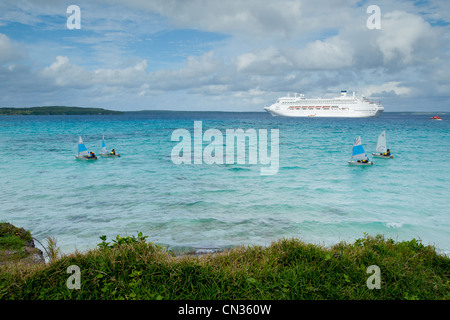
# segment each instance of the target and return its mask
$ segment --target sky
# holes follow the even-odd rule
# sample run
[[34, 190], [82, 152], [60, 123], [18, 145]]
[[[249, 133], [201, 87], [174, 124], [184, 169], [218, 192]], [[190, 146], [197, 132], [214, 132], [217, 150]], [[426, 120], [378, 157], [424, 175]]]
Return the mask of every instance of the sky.
[[[341, 90], [354, 91], [384, 105], [385, 111], [450, 112], [450, 1], [375, 0], [371, 1], [339, 0], [101, 0], [94, 1], [76, 0], [67, 1], [49, 0], [17, 1], [0, 0], [0, 107], [67, 106], [94, 107], [126, 111], [150, 110], [219, 111], [261, 111], [281, 96], [297, 93], [313, 98], [339, 96]], [[72, 4], [80, 8], [79, 28], [72, 29], [75, 11], [67, 10]], [[372, 5], [379, 7], [379, 15], [368, 9]]]

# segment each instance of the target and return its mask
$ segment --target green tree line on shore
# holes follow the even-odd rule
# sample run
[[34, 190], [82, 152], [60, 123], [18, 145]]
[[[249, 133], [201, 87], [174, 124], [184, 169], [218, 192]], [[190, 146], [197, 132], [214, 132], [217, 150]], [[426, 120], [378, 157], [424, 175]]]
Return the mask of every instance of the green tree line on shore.
[[16, 108], [0, 108], [0, 115], [103, 115], [124, 114], [120, 111], [114, 111], [101, 108], [90, 108], [78, 107], [56, 106], [44, 106], [42, 107]]

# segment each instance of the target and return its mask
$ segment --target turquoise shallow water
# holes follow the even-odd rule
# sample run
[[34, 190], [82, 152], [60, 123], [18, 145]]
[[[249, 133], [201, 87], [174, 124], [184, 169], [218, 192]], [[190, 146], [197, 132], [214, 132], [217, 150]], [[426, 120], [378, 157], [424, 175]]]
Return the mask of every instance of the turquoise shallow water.
[[[265, 245], [284, 237], [293, 237], [317, 244], [331, 245], [340, 241], [350, 241], [368, 234], [382, 233], [397, 240], [421, 239], [424, 244], [432, 244], [444, 252], [450, 253], [449, 223], [450, 207], [449, 187], [450, 171], [450, 122], [447, 114], [442, 121], [431, 121], [428, 114], [386, 113], [377, 118], [355, 119], [298, 119], [273, 117], [265, 113], [155, 112], [144, 114], [132, 113], [116, 116], [0, 116], [0, 221], [7, 221], [31, 231], [34, 236], [42, 241], [48, 236], [54, 236], [64, 253], [93, 248], [100, 242], [99, 236], [136, 235], [136, 231], [142, 231], [152, 241], [166, 245], [175, 250], [189, 250], [193, 248], [219, 248], [237, 245]], [[170, 153], [177, 142], [170, 141], [174, 129], [184, 128], [193, 133], [194, 121], [201, 121], [204, 131], [211, 128], [218, 129], [225, 134], [225, 129], [279, 129], [279, 172], [274, 175], [260, 175], [261, 165], [173, 164]], [[366, 151], [370, 154], [375, 148], [377, 137], [385, 129], [389, 145], [395, 158], [390, 160], [372, 158], [375, 164], [370, 167], [354, 167], [348, 165], [353, 139], [360, 134]], [[123, 157], [86, 162], [75, 160], [78, 135], [82, 136], [88, 149], [99, 153], [103, 133], [109, 148], [115, 147]]]

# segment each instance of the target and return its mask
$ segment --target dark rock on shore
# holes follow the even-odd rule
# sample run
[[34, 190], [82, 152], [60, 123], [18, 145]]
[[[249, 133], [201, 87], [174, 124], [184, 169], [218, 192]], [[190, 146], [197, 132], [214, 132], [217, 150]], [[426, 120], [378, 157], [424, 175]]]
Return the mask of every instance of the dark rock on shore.
[[10, 263], [23, 263], [30, 264], [45, 263], [43, 252], [36, 247], [29, 231], [22, 228], [18, 228], [9, 223], [0, 223], [0, 265]]

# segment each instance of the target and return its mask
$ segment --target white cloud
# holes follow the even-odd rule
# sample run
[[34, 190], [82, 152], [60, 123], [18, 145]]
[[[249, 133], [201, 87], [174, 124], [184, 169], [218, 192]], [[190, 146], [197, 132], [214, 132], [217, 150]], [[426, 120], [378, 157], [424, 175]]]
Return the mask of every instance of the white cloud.
[[4, 34], [0, 33], [0, 65], [17, 60], [24, 57], [24, 56], [21, 52], [18, 45], [14, 43]]
[[400, 11], [394, 11], [384, 14], [382, 21], [381, 34], [377, 41], [379, 48], [383, 54], [384, 62], [387, 63], [394, 61], [406, 64], [416, 62], [418, 58], [423, 58], [420, 54], [423, 51], [430, 53], [437, 49], [437, 37], [438, 33], [426, 22], [419, 16]]
[[214, 83], [214, 79], [219, 71], [223, 70], [222, 60], [214, 57], [214, 52], [212, 51], [206, 53], [199, 57], [188, 56], [184, 67], [179, 69], [171, 70], [163, 69], [165, 70], [158, 70], [151, 73], [149, 78], [154, 88], [168, 90], [179, 90], [193, 88], [200, 86], [210, 85]]
[[[444, 12], [449, 6], [433, 3], [424, 3], [419, 6], [404, 0], [389, 1], [379, 0], [382, 16], [381, 30], [369, 30], [366, 26], [366, 5], [356, 0], [327, 1], [285, 0], [276, 1], [256, 0], [241, 1], [161, 0], [119, 0], [92, 2], [79, 0], [82, 13], [82, 29], [77, 33], [54, 33], [55, 38], [45, 37], [19, 42], [8, 33], [0, 34], [0, 90], [6, 91], [19, 81], [31, 91], [37, 91], [36, 98], [42, 96], [63, 99], [68, 92], [88, 103], [101, 101], [107, 97], [118, 104], [128, 105], [131, 101], [145, 108], [156, 96], [163, 101], [175, 97], [191, 102], [215, 99], [223, 105], [244, 106], [253, 105], [259, 111], [264, 101], [290, 91], [319, 95], [341, 89], [348, 89], [367, 94], [408, 99], [419, 93], [435, 94], [449, 100], [448, 87], [450, 70], [448, 25], [436, 23], [446, 19]], [[49, 0], [25, 1], [16, 7], [13, 1], [8, 0], [0, 5], [7, 13], [0, 13], [0, 19], [29, 24], [36, 35], [42, 23], [47, 30], [58, 27], [49, 17], [62, 21], [66, 18], [65, 6]], [[176, 28], [188, 28], [191, 36], [204, 31], [214, 32], [199, 40], [174, 38], [188, 33]], [[159, 30], [168, 31], [155, 34]]]
[[133, 66], [128, 67], [121, 69], [106, 69], [104, 68], [95, 70], [91, 75], [93, 84], [118, 85], [125, 87], [135, 87], [148, 80], [147, 65], [147, 60], [143, 60], [138, 62]]
[[342, 69], [353, 65], [353, 60], [354, 50], [351, 42], [340, 36], [334, 36], [336, 37], [329, 38], [323, 41], [319, 40], [310, 43], [303, 49], [295, 53], [296, 66], [301, 69], [312, 70], [316, 69], [317, 70]]
[[49, 66], [50, 67], [45, 67], [42, 71], [42, 76], [46, 78], [52, 79], [56, 85], [61, 86], [66, 86], [85, 87], [89, 87], [90, 84], [88, 80], [87, 72], [83, 68], [70, 63], [68, 57], [62, 56], [57, 56], [56, 61]]
[[305, 47], [300, 49], [287, 47], [275, 48], [274, 46], [253, 52], [243, 54], [237, 57], [236, 63], [238, 71], [248, 73], [270, 75], [284, 75], [288, 72], [296, 71], [317, 70], [329, 70], [342, 69], [353, 65], [354, 50], [351, 42], [340, 36], [336, 36], [323, 40], [318, 40], [308, 43]]
[[357, 8], [358, 0], [318, 0], [314, 1], [306, 0], [229, 0], [225, 1], [217, 0], [186, 0], [102, 0], [109, 4], [113, 3], [133, 7], [139, 10], [158, 14], [166, 18], [173, 26], [181, 28], [192, 28], [228, 34], [240, 37], [263, 39], [270, 38], [287, 38], [291, 39], [303, 35], [320, 30], [338, 28], [344, 24], [353, 21], [355, 12], [364, 16], [364, 11]]
[[388, 93], [393, 93], [396, 95], [401, 96], [405, 96], [411, 93], [411, 88], [409, 88], [405, 86], [401, 86], [401, 82], [395, 81], [389, 81], [391, 82], [384, 83], [380, 85], [370, 85], [362, 88], [362, 91], [366, 96], [381, 95]]
[[290, 58], [278, 49], [272, 46], [271, 47], [253, 52], [245, 53], [237, 57], [236, 61], [237, 71], [242, 72], [248, 73], [263, 74], [278, 74], [284, 72], [288, 69], [293, 67], [293, 64]]
[[[237, 34], [250, 33], [255, 36], [262, 30], [268, 33], [278, 35], [285, 35], [290, 30], [294, 30], [301, 18], [301, 1], [262, 1], [250, 0], [208, 1], [194, 0], [190, 1], [174, 0], [157, 0], [153, 1], [131, 0], [127, 0], [126, 4], [142, 9], [157, 13], [163, 16], [168, 17], [173, 25], [184, 28], [199, 28], [209, 31]], [[116, 1], [115, 2], [123, 3], [126, 1]]]
[[102, 68], [91, 71], [77, 65], [70, 63], [69, 58], [65, 56], [57, 56], [55, 61], [48, 67], [46, 67], [42, 70], [41, 75], [46, 78], [53, 80], [56, 85], [61, 86], [67, 86], [79, 88], [86, 88], [95, 85], [117, 86], [116, 85], [124, 87], [135, 86], [147, 80], [147, 63], [144, 59], [133, 66], [121, 69], [110, 69]]

